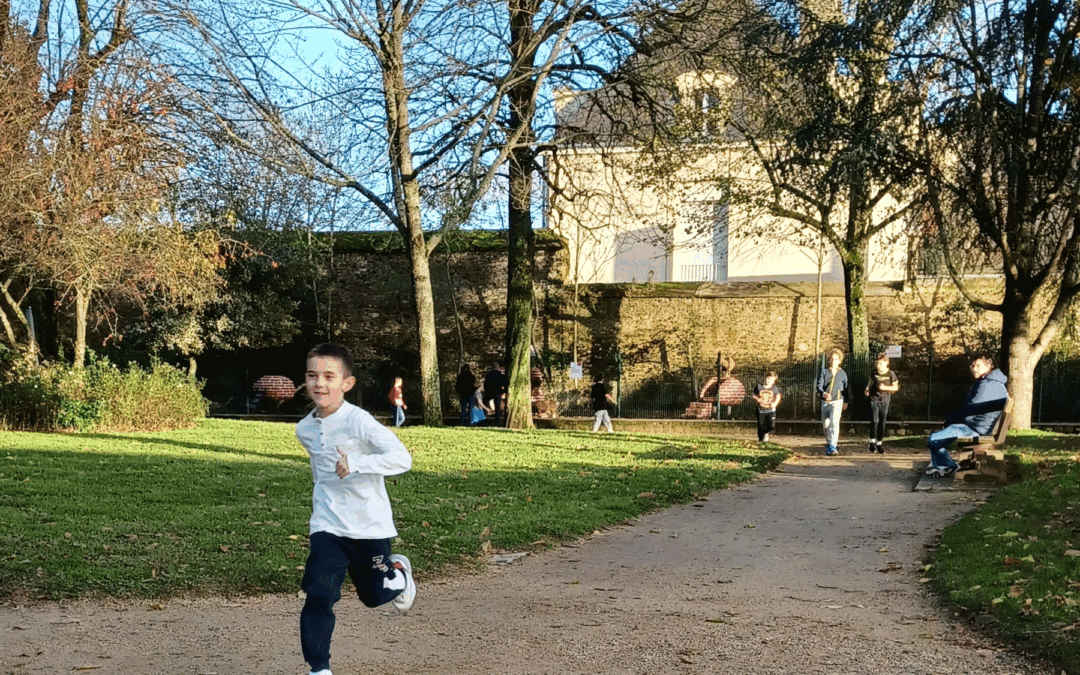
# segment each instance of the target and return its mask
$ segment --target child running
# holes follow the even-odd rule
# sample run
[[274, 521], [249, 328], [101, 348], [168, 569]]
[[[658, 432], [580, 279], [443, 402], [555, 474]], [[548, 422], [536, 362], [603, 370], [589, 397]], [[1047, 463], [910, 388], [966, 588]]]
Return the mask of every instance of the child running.
[[401, 474], [411, 469], [412, 457], [396, 435], [375, 420], [369, 413], [344, 400], [344, 395], [355, 385], [352, 356], [344, 346], [325, 343], [312, 349], [307, 358], [305, 383], [316, 409], [297, 425], [296, 436], [309, 454], [314, 483], [310, 524], [310, 550], [301, 584], [307, 597], [300, 616], [301, 648], [312, 675], [330, 675], [330, 644], [335, 625], [334, 605], [340, 598], [341, 587], [347, 570], [362, 603], [371, 608], [392, 602], [401, 612], [411, 608], [417, 592], [408, 558], [391, 552], [391, 541], [397, 534], [383, 477]]
[[870, 376], [864, 393], [869, 399], [871, 424], [870, 428], [869, 453], [875, 453], [884, 454], [883, 441], [886, 419], [888, 414], [892, 393], [898, 392], [899, 384], [897, 376], [890, 368], [890, 359], [886, 353], [878, 353], [876, 360], [876, 369]]
[[758, 411], [758, 434], [759, 442], [768, 442], [770, 433], [775, 430], [776, 409], [782, 398], [780, 390], [776, 385], [778, 374], [774, 371], [768, 371], [762, 382], [755, 386], [751, 396], [757, 405]]

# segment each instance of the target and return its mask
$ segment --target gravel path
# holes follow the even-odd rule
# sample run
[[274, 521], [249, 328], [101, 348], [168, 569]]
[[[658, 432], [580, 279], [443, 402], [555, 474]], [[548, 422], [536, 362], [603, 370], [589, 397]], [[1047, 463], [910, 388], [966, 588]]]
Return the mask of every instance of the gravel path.
[[[928, 545], [946, 524], [987, 497], [984, 491], [911, 492], [924, 457], [914, 454], [884, 456], [798, 457], [754, 483], [712, 494], [708, 500], [658, 513], [549, 552], [529, 555], [509, 564], [492, 564], [481, 574], [421, 584], [416, 607], [406, 615], [365, 609], [352, 597], [339, 604], [333, 663], [336, 675], [368, 673], [735, 674], [1052, 674], [1052, 670], [1000, 649], [964, 625], [953, 622], [920, 583], [921, 561]], [[0, 608], [0, 673], [13, 675], [75, 672], [164, 675], [306, 674], [299, 652], [297, 624], [301, 601], [290, 595], [241, 600], [176, 600], [160, 604], [83, 602]]]

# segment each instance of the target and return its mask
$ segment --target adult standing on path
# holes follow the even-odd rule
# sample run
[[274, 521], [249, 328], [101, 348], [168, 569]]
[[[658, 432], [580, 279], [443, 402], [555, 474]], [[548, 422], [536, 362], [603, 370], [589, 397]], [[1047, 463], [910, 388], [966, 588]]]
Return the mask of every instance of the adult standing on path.
[[840, 366], [843, 359], [843, 352], [835, 347], [826, 352], [827, 366], [821, 370], [817, 380], [816, 390], [822, 402], [821, 414], [826, 444], [825, 455], [834, 456], [838, 454], [839, 427], [842, 412], [847, 409], [850, 395], [847, 373]]
[[499, 361], [495, 361], [485, 376], [483, 383], [483, 390], [490, 409], [494, 411], [492, 425], [498, 427], [504, 426], [504, 401], [503, 397], [507, 389], [507, 379]]
[[463, 364], [461, 368], [455, 383], [455, 390], [459, 397], [460, 411], [459, 426], [468, 426], [471, 422], [471, 411], [473, 398], [477, 389], [477, 378], [472, 372], [469, 364]]

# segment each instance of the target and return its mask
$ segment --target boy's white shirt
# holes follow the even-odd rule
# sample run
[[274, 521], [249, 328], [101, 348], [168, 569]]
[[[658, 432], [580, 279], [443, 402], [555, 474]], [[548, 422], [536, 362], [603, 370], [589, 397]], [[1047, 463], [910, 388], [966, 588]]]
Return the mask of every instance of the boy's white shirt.
[[[391, 504], [385, 487], [384, 476], [398, 475], [411, 469], [411, 455], [395, 434], [374, 419], [369, 413], [344, 400], [340, 408], [326, 418], [320, 418], [311, 413], [296, 426], [296, 436], [309, 454], [313, 478], [312, 515], [309, 524], [309, 533], [326, 532], [351, 539], [385, 539], [398, 536], [393, 520]], [[345, 452], [350, 472], [344, 479], [337, 477], [336, 466], [340, 448]]]

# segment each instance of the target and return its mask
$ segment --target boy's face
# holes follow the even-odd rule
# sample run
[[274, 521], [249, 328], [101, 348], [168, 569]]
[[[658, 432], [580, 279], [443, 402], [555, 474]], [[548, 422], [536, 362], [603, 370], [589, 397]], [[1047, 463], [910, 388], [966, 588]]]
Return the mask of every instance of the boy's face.
[[993, 368], [992, 364], [988, 361], [980, 358], [973, 361], [970, 365], [970, 369], [974, 378], [976, 379], [980, 379], [990, 372]]
[[344, 394], [355, 385], [355, 378], [350, 375], [346, 376], [341, 361], [335, 357], [316, 356], [308, 359], [305, 380], [308, 393], [315, 404], [319, 415], [324, 417], [336, 411], [341, 405], [344, 400]]
[[889, 369], [889, 360], [880, 360], [876, 362], [877, 372], [883, 374], [887, 373]]
[[830, 367], [835, 369], [839, 367], [842, 361], [842, 356], [835, 352], [830, 355], [829, 359], [829, 363]]
[[766, 387], [770, 387], [774, 385], [776, 381], [776, 377], [771, 375], [766, 377], [764, 383]]

